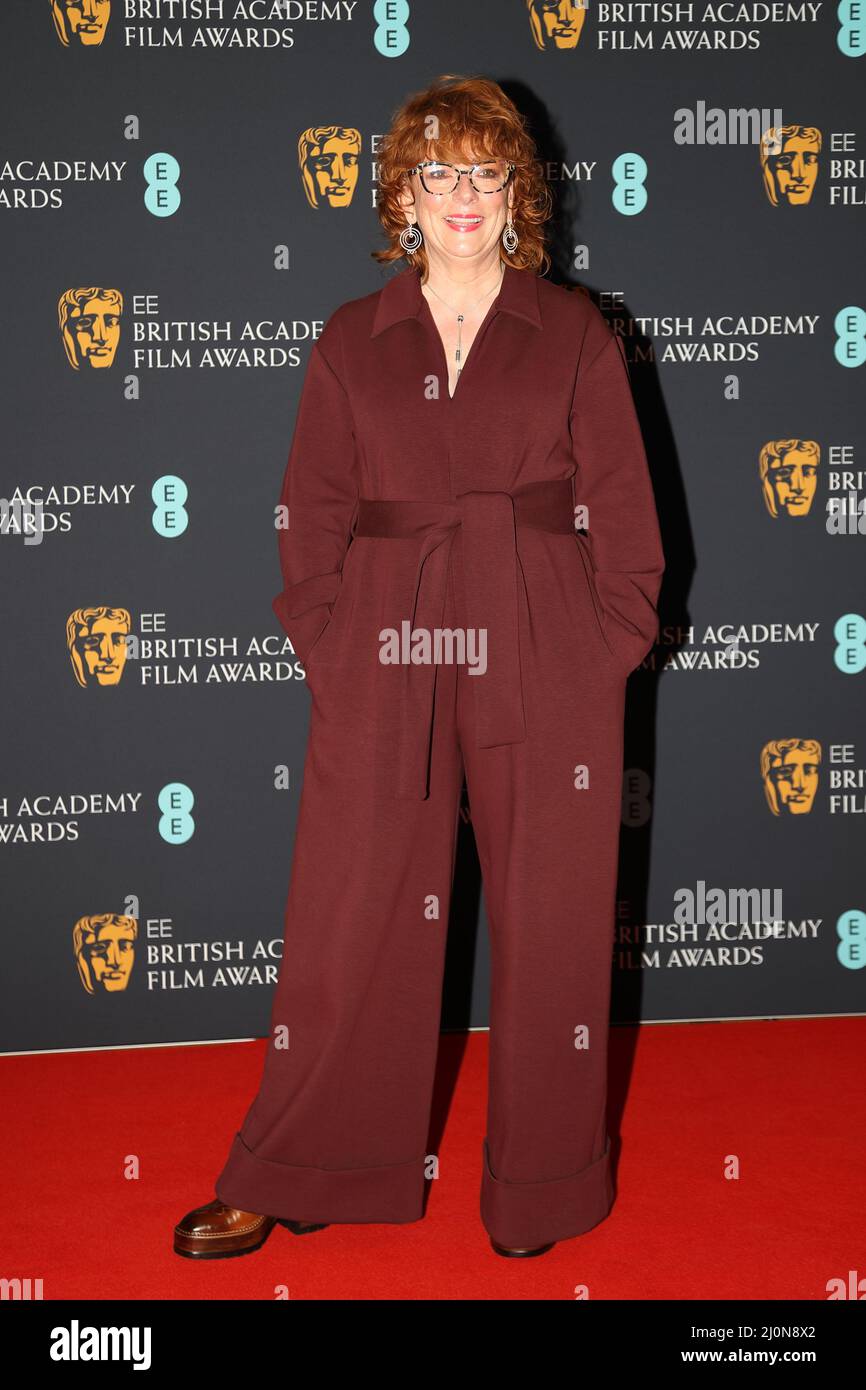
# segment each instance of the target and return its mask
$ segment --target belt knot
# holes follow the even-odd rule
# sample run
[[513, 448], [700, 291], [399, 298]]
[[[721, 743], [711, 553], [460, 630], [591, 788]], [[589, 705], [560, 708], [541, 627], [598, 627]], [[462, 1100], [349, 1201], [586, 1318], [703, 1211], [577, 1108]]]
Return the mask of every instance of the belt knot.
[[[511, 492], [503, 490], [466, 490], [447, 503], [360, 498], [355, 535], [420, 539], [421, 545], [408, 607], [412, 627], [442, 627], [451, 547], [459, 526], [463, 534], [462, 554], [468, 627], [486, 631], [487, 668], [472, 681], [475, 690], [476, 738], [480, 748], [524, 742], [526, 734], [519, 636], [520, 608], [520, 569], [517, 545], [518, 525], [562, 533], [575, 531], [571, 478], [530, 484]], [[395, 763], [396, 795], [426, 797], [436, 666], [403, 666], [403, 690], [397, 730], [390, 730], [382, 754]]]

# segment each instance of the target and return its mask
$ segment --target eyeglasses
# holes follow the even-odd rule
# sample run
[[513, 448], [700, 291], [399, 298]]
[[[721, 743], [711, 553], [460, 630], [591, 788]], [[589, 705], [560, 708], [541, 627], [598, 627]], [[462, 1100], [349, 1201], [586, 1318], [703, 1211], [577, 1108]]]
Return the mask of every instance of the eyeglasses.
[[426, 191], [431, 194], [446, 195], [455, 191], [459, 184], [460, 177], [465, 174], [476, 192], [490, 194], [503, 190], [516, 166], [503, 160], [475, 164], [466, 170], [452, 164], [435, 161], [423, 161], [405, 172], [411, 174], [417, 172]]

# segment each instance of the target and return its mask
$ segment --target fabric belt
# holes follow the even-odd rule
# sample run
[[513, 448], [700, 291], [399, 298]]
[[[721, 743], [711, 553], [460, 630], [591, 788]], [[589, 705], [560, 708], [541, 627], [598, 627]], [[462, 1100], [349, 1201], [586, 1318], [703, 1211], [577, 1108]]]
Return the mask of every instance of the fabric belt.
[[[572, 478], [528, 484], [514, 491], [468, 491], [447, 502], [359, 499], [354, 532], [355, 536], [419, 540], [421, 548], [407, 610], [399, 618], [430, 631], [443, 626], [450, 556], [455, 534], [461, 529], [467, 627], [487, 630], [487, 668], [474, 677], [477, 745], [487, 747], [523, 742], [526, 734], [519, 642], [519, 569], [516, 528], [525, 527], [558, 533], [574, 533], [574, 502]], [[400, 796], [425, 798], [437, 668], [435, 664], [401, 666], [401, 703], [379, 753], [388, 762], [387, 777]]]

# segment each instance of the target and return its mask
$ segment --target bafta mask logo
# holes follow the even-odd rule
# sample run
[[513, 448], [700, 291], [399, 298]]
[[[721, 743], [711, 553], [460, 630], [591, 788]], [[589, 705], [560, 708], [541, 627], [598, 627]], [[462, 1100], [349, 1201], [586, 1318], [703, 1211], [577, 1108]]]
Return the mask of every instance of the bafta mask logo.
[[110, 0], [50, 0], [51, 8], [56, 32], [62, 46], [99, 46], [102, 42], [109, 22], [111, 6]]
[[532, 36], [537, 48], [573, 49], [578, 45], [586, 15], [586, 0], [581, 3], [575, 3], [571, 0], [526, 0]]
[[116, 685], [120, 683], [127, 656], [126, 636], [131, 630], [131, 617], [129, 612], [122, 608], [102, 606], [75, 610], [67, 621], [67, 645], [74, 672], [79, 685], [83, 687]]
[[759, 470], [764, 502], [771, 517], [777, 519], [783, 515], [793, 519], [808, 515], [816, 492], [818, 467], [820, 463], [820, 446], [812, 440], [769, 440], [760, 451]]
[[81, 982], [88, 994], [118, 992], [126, 989], [134, 963], [138, 924], [135, 918], [113, 914], [102, 914], [79, 918], [73, 929], [73, 949]]
[[84, 364], [95, 369], [112, 367], [120, 335], [120, 320], [123, 308], [122, 294], [117, 290], [92, 287], [67, 290], [58, 301], [59, 325], [66, 354], [71, 366], [77, 370]]
[[361, 147], [360, 132], [352, 128], [334, 125], [306, 129], [301, 135], [298, 144], [298, 156], [303, 187], [310, 206], [316, 208], [325, 205], [334, 208], [344, 208], [351, 204], [358, 178]]
[[778, 816], [784, 811], [791, 815], [804, 815], [811, 812], [818, 784], [818, 770], [821, 759], [821, 746], [818, 741], [809, 739], [787, 739], [767, 743], [761, 751], [761, 773], [767, 802], [773, 814]]
[[763, 135], [760, 144], [760, 155], [764, 187], [769, 200], [773, 206], [786, 205], [792, 207], [808, 204], [816, 183], [822, 139], [820, 131], [814, 127], [795, 125], [787, 125], [779, 127], [771, 127]]

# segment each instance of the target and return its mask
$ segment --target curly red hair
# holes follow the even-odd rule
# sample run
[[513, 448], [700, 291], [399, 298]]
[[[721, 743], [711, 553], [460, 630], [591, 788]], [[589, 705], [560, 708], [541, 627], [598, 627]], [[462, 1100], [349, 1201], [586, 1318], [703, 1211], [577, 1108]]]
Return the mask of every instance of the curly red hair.
[[[378, 214], [389, 245], [370, 254], [384, 264], [407, 256], [425, 280], [429, 266], [424, 243], [413, 253], [404, 252], [398, 238], [408, 221], [398, 199], [408, 179], [406, 171], [425, 159], [433, 158], [467, 164], [470, 151], [479, 160], [501, 158], [513, 163], [514, 204], [511, 217], [519, 238], [517, 250], [509, 255], [500, 243], [500, 258], [510, 265], [544, 275], [551, 264], [545, 245], [545, 229], [551, 215], [554, 200], [543, 176], [535, 143], [520, 112], [496, 82], [483, 77], [445, 74], [423, 91], [413, 94], [394, 112], [390, 130], [382, 139], [378, 153]], [[426, 133], [431, 127], [439, 133], [435, 139]]]

